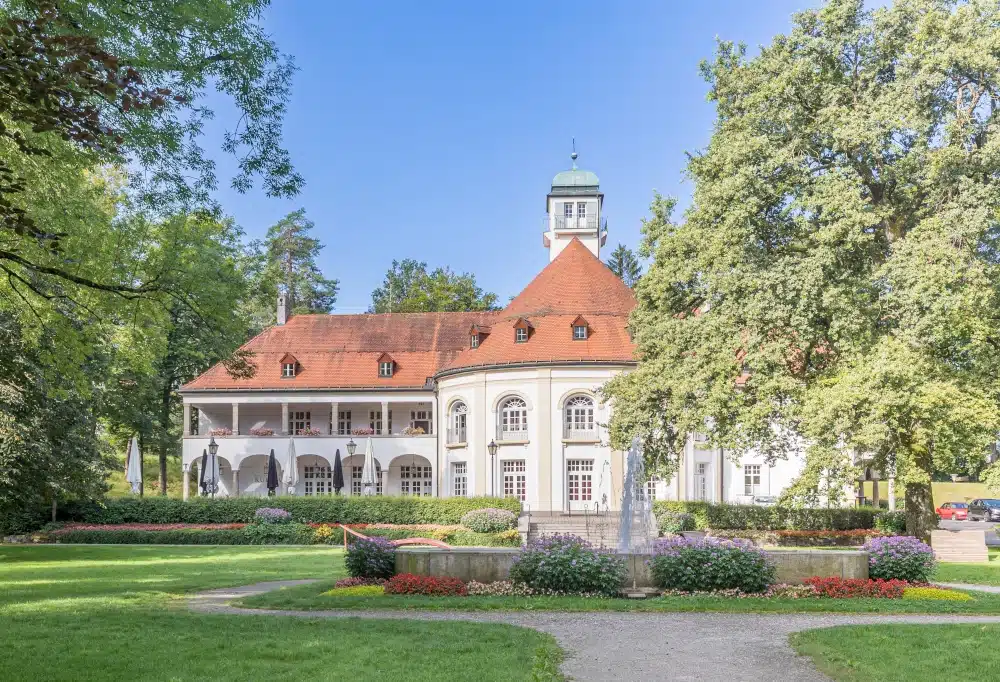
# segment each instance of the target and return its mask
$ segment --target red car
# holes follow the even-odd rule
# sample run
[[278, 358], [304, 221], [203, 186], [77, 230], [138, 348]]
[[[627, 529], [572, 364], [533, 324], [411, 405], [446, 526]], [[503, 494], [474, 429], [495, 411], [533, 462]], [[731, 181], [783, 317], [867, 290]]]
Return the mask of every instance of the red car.
[[967, 520], [968, 512], [968, 504], [963, 502], [945, 502], [935, 510], [940, 519], [945, 520]]

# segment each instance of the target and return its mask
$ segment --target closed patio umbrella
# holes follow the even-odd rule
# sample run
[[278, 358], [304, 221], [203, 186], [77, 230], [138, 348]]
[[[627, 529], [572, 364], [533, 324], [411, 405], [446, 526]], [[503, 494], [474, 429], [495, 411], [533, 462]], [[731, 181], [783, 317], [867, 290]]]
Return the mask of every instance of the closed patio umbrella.
[[268, 458], [266, 484], [269, 496], [273, 496], [279, 485], [279, 482], [274, 451], [272, 448]]
[[287, 455], [286, 465], [284, 471], [284, 483], [287, 488], [288, 494], [294, 494], [298, 480], [297, 463], [297, 457], [295, 448], [294, 439], [290, 438]]
[[376, 471], [372, 440], [370, 436], [367, 441], [364, 463], [362, 473], [362, 481], [363, 495], [368, 496], [376, 495]]
[[343, 473], [343, 467], [340, 452], [338, 448], [335, 453], [335, 458], [332, 476], [332, 485], [337, 495], [339, 495], [345, 484]]
[[199, 483], [203, 496], [208, 494], [206, 474], [208, 465], [208, 455], [207, 450], [203, 450], [203, 456], [202, 456], [199, 468]]
[[137, 438], [133, 436], [129, 443], [127, 454], [127, 458], [126, 481], [130, 484], [132, 493], [139, 494], [142, 492], [142, 461]]

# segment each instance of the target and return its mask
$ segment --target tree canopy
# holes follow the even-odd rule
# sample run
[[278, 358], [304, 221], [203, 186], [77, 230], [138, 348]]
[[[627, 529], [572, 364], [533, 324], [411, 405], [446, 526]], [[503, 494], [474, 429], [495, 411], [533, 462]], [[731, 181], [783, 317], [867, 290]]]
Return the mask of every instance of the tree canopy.
[[998, 221], [1000, 165], [1000, 6], [989, 0], [903, 0], [867, 12], [859, 0], [830, 0], [820, 9], [796, 14], [792, 30], [749, 57], [744, 47], [721, 41], [715, 59], [702, 66], [718, 114], [709, 147], [691, 158], [688, 170], [695, 183], [694, 203], [679, 224], [671, 221], [672, 202], [657, 196], [645, 225], [642, 250], [654, 260], [637, 287], [638, 305], [631, 322], [640, 361], [637, 371], [613, 380], [606, 389], [616, 406], [610, 432], [618, 448], [638, 434], [653, 468], [670, 472], [687, 435], [699, 430], [736, 457], [755, 450], [770, 461], [805, 443], [809, 465], [794, 494], [814, 501], [823, 480], [852, 479], [851, 468], [866, 461], [906, 483], [908, 531], [921, 533], [931, 521], [929, 477], [934, 469], [952, 469], [962, 457], [981, 460], [999, 429], [1000, 345]]
[[642, 269], [638, 259], [633, 251], [623, 244], [618, 244], [609, 257], [607, 263], [608, 267], [628, 286], [631, 288], [635, 287], [642, 275]]
[[426, 263], [410, 259], [399, 261], [394, 260], [381, 286], [373, 291], [369, 312], [375, 313], [398, 312], [451, 312], [492, 310], [497, 308], [497, 295], [485, 292], [479, 287], [473, 274], [467, 273], [458, 274], [447, 268], [440, 267], [428, 272]]

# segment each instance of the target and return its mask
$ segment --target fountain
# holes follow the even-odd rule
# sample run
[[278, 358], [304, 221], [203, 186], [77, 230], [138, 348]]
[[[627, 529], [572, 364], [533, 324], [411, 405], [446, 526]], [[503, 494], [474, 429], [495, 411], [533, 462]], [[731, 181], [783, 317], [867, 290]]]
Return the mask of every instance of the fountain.
[[635, 437], [626, 455], [626, 466], [620, 514], [618, 549], [619, 553], [640, 554], [648, 552], [656, 535], [656, 524], [653, 516], [652, 501], [646, 490], [646, 479], [643, 455], [639, 446], [639, 438]]

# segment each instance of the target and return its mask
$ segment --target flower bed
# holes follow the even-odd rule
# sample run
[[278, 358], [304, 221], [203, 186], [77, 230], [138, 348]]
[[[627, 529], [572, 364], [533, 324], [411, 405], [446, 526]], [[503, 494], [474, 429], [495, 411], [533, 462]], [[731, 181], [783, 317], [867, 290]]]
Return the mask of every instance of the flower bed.
[[576, 536], [568, 535], [556, 535], [536, 540], [527, 546], [513, 561], [510, 572], [512, 582], [524, 584], [537, 591], [548, 591], [572, 594], [601, 594], [610, 596], [617, 594], [626, 576], [625, 558], [608, 550], [596, 549], [589, 543]]
[[374, 579], [380, 578], [385, 579], [391, 578], [395, 571], [395, 558], [396, 548], [387, 540], [383, 538], [372, 538], [368, 539], [360, 539], [350, 544], [345, 555], [345, 564], [349, 573], [352, 577]]
[[411, 574], [399, 574], [394, 576], [385, 583], [384, 590], [386, 594], [405, 595], [409, 594], [443, 596], [463, 596], [469, 594], [466, 586], [459, 578], [445, 577], [423, 576]]
[[872, 539], [865, 543], [864, 548], [869, 554], [869, 574], [872, 578], [895, 579], [926, 584], [934, 570], [936, 562], [932, 548], [916, 538], [908, 536], [892, 536]]
[[264, 524], [277, 524], [290, 523], [292, 520], [292, 514], [286, 509], [265, 507], [255, 510], [254, 517], [254, 522]]
[[689, 591], [713, 591], [735, 589], [744, 592], [763, 592], [774, 582], [775, 568], [765, 552], [746, 541], [736, 540], [721, 540], [713, 538], [695, 539], [675, 537], [658, 541], [654, 546], [654, 556], [650, 561], [650, 568], [655, 584], [661, 588]]
[[341, 597], [371, 597], [385, 595], [385, 588], [381, 585], [355, 585], [357, 586], [340, 587], [336, 587], [323, 593], [324, 596]]
[[353, 587], [367, 585], [369, 586], [374, 585], [381, 586], [385, 584], [385, 579], [381, 578], [348, 577], [350, 578], [343, 578], [336, 581], [334, 587], [337, 588]]
[[831, 598], [901, 598], [905, 589], [908, 585], [907, 581], [897, 580], [865, 579], [846, 579], [838, 577], [813, 577], [806, 579], [805, 583], [813, 587], [819, 596]]
[[905, 600], [934, 600], [957, 601], [973, 601], [972, 596], [965, 592], [949, 589], [926, 586], [909, 586], [904, 588], [902, 598]]
[[517, 517], [513, 512], [503, 509], [486, 508], [469, 511], [461, 517], [461, 525], [472, 531], [482, 533], [490, 533], [506, 531], [515, 528]]
[[735, 539], [748, 540], [759, 546], [862, 546], [868, 539], [881, 536], [883, 532], [873, 529], [854, 529], [850, 530], [708, 530], [709, 536], [725, 539]]

